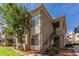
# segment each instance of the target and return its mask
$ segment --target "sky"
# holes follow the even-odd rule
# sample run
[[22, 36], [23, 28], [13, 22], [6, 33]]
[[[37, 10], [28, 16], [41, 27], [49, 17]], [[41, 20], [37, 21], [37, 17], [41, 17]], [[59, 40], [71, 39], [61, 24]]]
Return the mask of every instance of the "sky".
[[[58, 17], [64, 15], [65, 15], [66, 24], [67, 32], [72, 32], [74, 29], [75, 26], [76, 28], [79, 24], [79, 4], [77, 3], [69, 3], [71, 4], [65, 3], [45, 3], [44, 5], [47, 10], [48, 10], [49, 14], [53, 17]], [[35, 9], [36, 8], [41, 4], [37, 3], [26, 3], [24, 4], [26, 8], [27, 7], [29, 9]], [[1, 4], [0, 4], [1, 7], [3, 5]]]
[[[44, 5], [48, 11], [51, 16], [54, 17], [58, 17], [64, 15], [65, 15], [66, 23], [67, 32], [72, 32], [74, 29], [75, 26], [76, 28], [79, 24], [79, 4], [75, 3], [77, 4], [73, 3], [69, 3], [71, 4], [65, 3], [47, 3], [49, 4], [44, 4]], [[28, 8], [34, 9], [35, 8], [39, 6], [41, 4], [37, 4], [34, 3], [30, 4], [24, 4], [28, 6]]]

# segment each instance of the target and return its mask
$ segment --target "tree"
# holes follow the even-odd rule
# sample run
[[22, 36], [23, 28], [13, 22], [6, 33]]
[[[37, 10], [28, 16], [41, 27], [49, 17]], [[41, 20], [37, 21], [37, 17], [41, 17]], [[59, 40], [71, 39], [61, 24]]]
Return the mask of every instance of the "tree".
[[74, 32], [77, 33], [79, 32], [79, 26], [78, 26], [74, 28]]
[[74, 30], [75, 34], [77, 32], [77, 28], [75, 26]]
[[[32, 25], [31, 21], [32, 23], [31, 18], [32, 20], [31, 15], [31, 10], [30, 12], [27, 8], [26, 9], [24, 5], [20, 4], [14, 4], [8, 3], [10, 4], [3, 4], [0, 8], [0, 12], [2, 13], [3, 17], [3, 19], [5, 19], [7, 26], [5, 30], [5, 32], [11, 33], [15, 35], [18, 40], [18, 41], [20, 44], [21, 49], [23, 49], [22, 43], [23, 45], [23, 40], [22, 37], [23, 39], [23, 34], [27, 33], [28, 32], [29, 33], [29, 37], [30, 38], [30, 31], [32, 26]], [[29, 43], [28, 45], [31, 45], [30, 44], [30, 40], [29, 42], [30, 39], [29, 39], [28, 40]], [[28, 49], [31, 47], [29, 46], [30, 47]]]

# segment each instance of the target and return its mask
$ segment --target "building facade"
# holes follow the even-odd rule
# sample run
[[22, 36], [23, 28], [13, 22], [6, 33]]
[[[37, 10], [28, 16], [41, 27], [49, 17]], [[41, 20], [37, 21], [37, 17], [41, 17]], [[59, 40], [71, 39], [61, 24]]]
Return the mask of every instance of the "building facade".
[[79, 33], [75, 33], [75, 39], [76, 43], [79, 43]]
[[74, 32], [70, 32], [66, 34], [66, 44], [72, 43], [70, 44], [72, 44], [76, 42], [75, 37], [75, 33]]
[[12, 35], [6, 34], [2, 34], [2, 45], [4, 45], [13, 46], [14, 36]]
[[75, 43], [79, 43], [79, 33], [71, 32], [70, 32], [66, 34], [66, 44], [72, 43], [71, 44]]
[[[65, 48], [64, 47], [64, 36], [66, 33], [66, 27], [65, 16], [62, 16], [58, 18], [54, 19], [51, 17], [46, 9], [42, 4], [41, 6], [37, 8], [32, 11], [32, 20], [33, 26], [30, 32], [30, 38], [28, 33], [26, 34], [25, 35], [25, 40], [23, 45], [25, 46], [26, 43], [27, 49], [29, 46], [30, 50], [46, 51], [45, 50], [47, 49], [51, 46], [53, 45], [59, 49]], [[18, 45], [17, 41], [16, 42]], [[31, 40], [28, 40], [29, 39]]]

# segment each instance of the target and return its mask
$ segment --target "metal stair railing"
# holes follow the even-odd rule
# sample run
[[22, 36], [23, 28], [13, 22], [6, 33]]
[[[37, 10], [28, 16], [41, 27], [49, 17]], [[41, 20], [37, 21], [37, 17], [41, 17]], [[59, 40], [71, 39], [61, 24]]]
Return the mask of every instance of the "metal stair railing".
[[49, 39], [46, 39], [43, 43], [40, 50], [42, 51], [46, 51], [47, 48], [50, 47], [51, 42], [50, 44], [51, 40], [52, 42], [52, 36], [53, 38], [55, 34], [53, 32], [49, 37]]

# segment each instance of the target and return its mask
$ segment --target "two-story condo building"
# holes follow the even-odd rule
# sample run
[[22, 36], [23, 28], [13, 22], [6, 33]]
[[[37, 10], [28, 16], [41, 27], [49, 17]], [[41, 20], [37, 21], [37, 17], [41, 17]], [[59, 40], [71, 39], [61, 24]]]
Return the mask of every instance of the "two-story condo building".
[[[29, 35], [28, 32], [25, 36], [25, 43], [24, 44], [28, 45], [26, 46], [30, 48], [30, 50], [33, 50], [44, 51], [50, 47], [52, 45], [53, 45], [58, 48], [60, 49], [64, 48], [64, 35], [66, 32], [66, 27], [65, 16], [62, 16], [58, 18], [54, 19], [51, 17], [46, 9], [42, 4], [41, 6], [37, 8], [32, 11], [32, 20], [33, 26], [30, 33], [31, 35], [30, 36], [30, 40], [27, 39], [29, 39]], [[30, 45], [27, 44], [31, 43], [30, 44]]]

